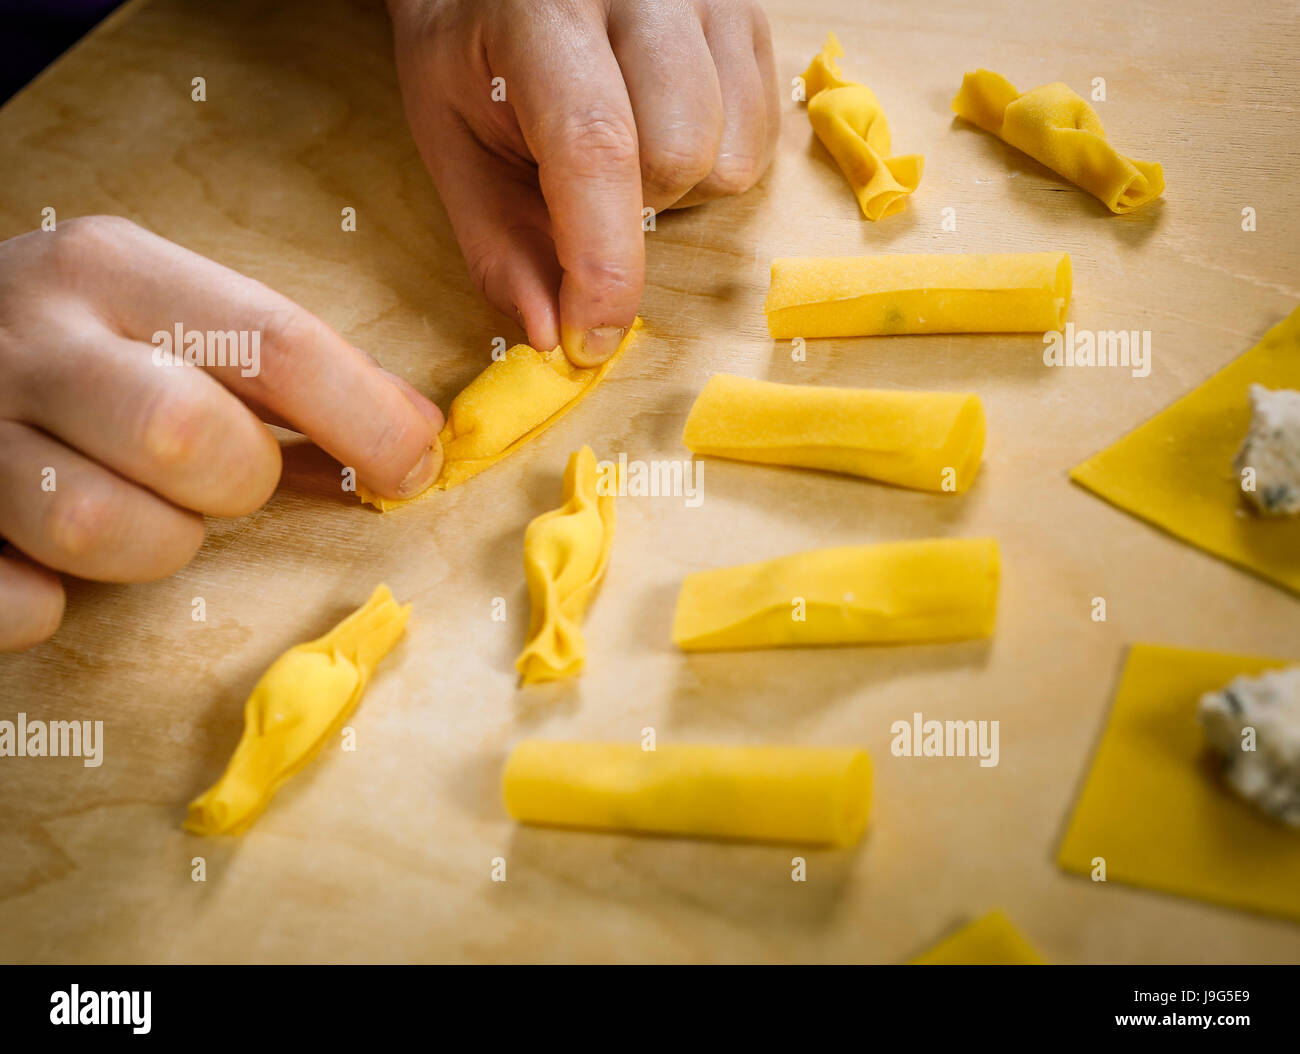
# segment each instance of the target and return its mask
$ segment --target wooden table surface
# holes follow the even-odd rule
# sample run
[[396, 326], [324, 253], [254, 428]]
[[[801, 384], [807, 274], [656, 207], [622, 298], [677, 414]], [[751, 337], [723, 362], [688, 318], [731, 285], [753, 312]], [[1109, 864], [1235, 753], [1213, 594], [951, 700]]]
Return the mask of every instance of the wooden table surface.
[[[788, 97], [778, 159], [746, 196], [663, 217], [648, 238], [647, 332], [598, 393], [524, 452], [460, 488], [383, 517], [340, 494], [336, 464], [304, 442], [287, 446], [282, 487], [264, 509], [240, 521], [212, 521], [198, 559], [167, 581], [130, 587], [70, 582], [67, 621], [50, 643], [0, 661], [0, 718], [103, 719], [106, 760], [94, 769], [75, 759], [0, 759], [0, 959], [24, 961], [403, 960], [905, 961], [957, 925], [1000, 905], [1053, 962], [1295, 961], [1300, 951], [1295, 924], [1061, 873], [1053, 856], [1105, 718], [1127, 644], [1139, 641], [1300, 657], [1300, 599], [1173, 540], [1068, 483], [1066, 472], [1245, 350], [1300, 301], [1300, 204], [1295, 175], [1300, 39], [1295, 3], [1037, 4], [886, 0], [769, 1], [781, 81], [788, 84], [834, 29], [848, 52], [844, 67], [878, 92], [900, 151], [925, 154], [925, 179], [900, 216], [870, 224]], [[114, 212], [268, 283], [320, 315], [443, 405], [488, 362], [493, 337], [521, 337], [477, 296], [403, 121], [385, 13], [373, 3], [153, 2], [130, 4], [0, 111], [0, 237], [36, 228], [47, 204], [61, 217]], [[991, 426], [983, 474], [964, 498], [921, 494], [820, 474], [709, 460], [699, 509], [672, 498], [621, 499], [612, 567], [588, 618], [589, 670], [575, 683], [519, 691], [512, 666], [528, 620], [520, 541], [529, 518], [556, 505], [567, 454], [585, 441], [606, 457], [682, 458], [681, 429], [694, 395], [715, 370], [796, 383], [976, 390]], [[498, 791], [502, 759], [521, 737], [634, 739], [651, 726], [659, 740], [866, 746], [877, 766], [872, 826], [857, 850], [832, 852], [516, 828], [505, 816]], [[1005, 562], [997, 637], [972, 644], [682, 655], [668, 639], [675, 592], [684, 573], [816, 547], [925, 536], [996, 536]], [[805, 363], [766, 336], [761, 304], [774, 255], [1051, 250], [1072, 253], [1078, 327], [1152, 330], [1155, 368], [1145, 380], [1116, 369], [1047, 369], [1038, 335], [810, 340]], [[285, 788], [247, 837], [204, 841], [180, 830], [186, 803], [220, 773], [240, 733], [242, 701], [268, 663], [288, 646], [320, 634], [383, 582], [415, 607], [408, 635], [383, 664], [354, 720], [356, 752], [332, 748]], [[1082, 92], [1104, 76], [1103, 122], [1122, 151], [1164, 163], [1169, 189], [1163, 203], [1121, 218], [991, 137], [954, 122], [948, 104], [967, 69], [999, 70], [1023, 89], [1059, 78]], [[1001, 763], [891, 757], [889, 724], [916, 711], [938, 719], [1000, 720]], [[791, 882], [791, 856], [807, 856], [808, 881]], [[340, 209], [357, 208], [357, 232], [340, 231]], [[190, 101], [192, 77], [207, 78], [207, 102]], [[1107, 598], [1108, 622], [1091, 621], [1094, 596]], [[1245, 206], [1257, 210], [1258, 231], [1240, 229]], [[506, 598], [508, 621], [492, 621], [493, 598]], [[490, 880], [495, 857], [507, 860], [507, 882]], [[201, 595], [207, 623], [189, 617]]]

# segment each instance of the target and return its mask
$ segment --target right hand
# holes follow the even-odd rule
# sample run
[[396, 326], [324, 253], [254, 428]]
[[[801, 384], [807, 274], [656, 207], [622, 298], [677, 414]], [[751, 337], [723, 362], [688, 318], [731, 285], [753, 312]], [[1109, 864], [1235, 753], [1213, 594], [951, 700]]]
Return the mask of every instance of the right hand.
[[[64, 593], [57, 571], [109, 583], [153, 580], [175, 572], [195, 555], [204, 537], [203, 516], [238, 517], [266, 503], [280, 479], [281, 451], [262, 421], [301, 431], [343, 464], [354, 467], [359, 481], [385, 497], [410, 498], [432, 483], [441, 466], [441, 411], [406, 382], [388, 373], [313, 315], [265, 286], [116, 217], [94, 216], [61, 222], [55, 232], [37, 231], [0, 243], [0, 538], [9, 543], [0, 548], [0, 651], [27, 648], [51, 636], [63, 616]], [[239, 366], [156, 365], [152, 336], [179, 324], [186, 330], [260, 332], [260, 373], [244, 377]]]
[[770, 28], [756, 0], [387, 0], [393, 17], [397, 72], [413, 136], [442, 200], [472, 276], [493, 306], [522, 323], [533, 348], [562, 347], [573, 364], [592, 367], [612, 355], [637, 313], [646, 274], [642, 207], [663, 211], [742, 193], [757, 182], [776, 152], [780, 110]]

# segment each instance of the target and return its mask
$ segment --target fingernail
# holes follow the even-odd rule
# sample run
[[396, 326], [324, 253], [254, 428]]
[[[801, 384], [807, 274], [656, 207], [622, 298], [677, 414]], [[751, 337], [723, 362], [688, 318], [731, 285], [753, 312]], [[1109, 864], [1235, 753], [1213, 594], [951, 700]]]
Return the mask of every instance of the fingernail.
[[419, 461], [403, 480], [398, 489], [401, 497], [406, 498], [415, 496], [427, 488], [436, 478], [441, 468], [443, 460], [443, 452], [439, 441], [435, 439], [434, 443], [424, 453]]
[[593, 363], [603, 362], [617, 350], [626, 332], [625, 327], [601, 326], [587, 330], [584, 336], [582, 347], [584, 358]]

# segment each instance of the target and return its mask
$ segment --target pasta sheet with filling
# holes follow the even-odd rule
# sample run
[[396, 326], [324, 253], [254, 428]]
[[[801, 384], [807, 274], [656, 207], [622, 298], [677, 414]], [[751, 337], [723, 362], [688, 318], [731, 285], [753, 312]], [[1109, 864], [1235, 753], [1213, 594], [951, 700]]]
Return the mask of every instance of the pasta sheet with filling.
[[614, 355], [599, 366], [588, 368], [574, 366], [559, 347], [543, 353], [527, 345], [514, 345], [476, 377], [452, 402], [440, 439], [445, 459], [437, 480], [425, 491], [410, 500], [386, 499], [359, 485], [358, 494], [361, 500], [385, 512], [460, 484], [507, 457], [549, 428], [594, 390], [632, 342], [643, 321], [637, 317]]
[[1102, 498], [1201, 549], [1300, 594], [1300, 517], [1260, 517], [1245, 505], [1233, 458], [1252, 422], [1249, 389], [1254, 382], [1273, 389], [1300, 388], [1300, 312], [1300, 307], [1270, 330], [1259, 343], [1208, 380], [1125, 437], [1073, 469], [1070, 477]]
[[1196, 718], [1199, 697], [1218, 690], [1235, 677], [1293, 665], [1295, 661], [1140, 644], [1131, 647], [1109, 718], [1059, 852], [1058, 862], [1065, 870], [1091, 876], [1103, 860], [1107, 879], [1248, 910], [1275, 914], [1300, 921], [1300, 831], [1284, 826], [1235, 794], [1222, 780], [1215, 757]]

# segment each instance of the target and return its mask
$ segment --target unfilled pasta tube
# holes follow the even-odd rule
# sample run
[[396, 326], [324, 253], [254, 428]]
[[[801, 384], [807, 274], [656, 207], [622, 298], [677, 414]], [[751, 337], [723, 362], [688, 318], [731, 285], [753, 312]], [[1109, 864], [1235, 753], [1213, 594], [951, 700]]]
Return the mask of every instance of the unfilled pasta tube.
[[987, 637], [994, 632], [999, 565], [999, 549], [993, 539], [937, 539], [822, 549], [795, 554], [764, 562], [693, 573], [685, 578], [679, 594], [672, 631], [673, 640], [682, 650], [697, 651], [816, 645], [933, 642]]
[[780, 258], [773, 260], [765, 308], [770, 335], [776, 339], [905, 334], [999, 332], [1043, 332], [1062, 329], [1071, 293], [1071, 263], [1065, 252], [1012, 254], [891, 254], [834, 258]]
[[1159, 163], [1141, 161], [1120, 155], [1107, 141], [1102, 124], [1094, 108], [1062, 82], [1054, 82], [1021, 94], [1006, 78], [982, 68], [964, 76], [962, 85], [951, 106], [956, 114], [1020, 150], [1101, 200], [1114, 213], [1128, 213], [1160, 197], [1166, 186]]
[[715, 373], [696, 400], [685, 427], [683, 441], [692, 452], [746, 461], [804, 467], [862, 476], [914, 489], [960, 493], [967, 489], [978, 471], [986, 434], [986, 420], [981, 400], [974, 394], [860, 389], [779, 384]]
[[385, 512], [462, 483], [510, 455], [554, 424], [603, 381], [606, 374], [631, 343], [643, 322], [637, 317], [614, 355], [597, 367], [586, 368], [573, 365], [559, 347], [543, 353], [527, 345], [514, 345], [484, 370], [453, 399], [440, 439], [445, 460], [436, 482], [422, 494], [407, 500], [386, 499], [359, 485], [358, 497]]
[[291, 647], [266, 670], [245, 703], [245, 729], [228, 766], [216, 784], [190, 804], [184, 828], [201, 835], [242, 833], [257, 818], [283, 783], [306, 765], [341, 728], [358, 704], [374, 668], [403, 634], [411, 605], [399, 606], [386, 586], [379, 585], [368, 602], [319, 639]]
[[596, 457], [587, 445], [572, 454], [564, 476], [562, 506], [541, 515], [528, 524], [524, 540], [524, 566], [532, 606], [527, 642], [516, 663], [524, 684], [575, 676], [582, 671], [586, 652], [580, 621], [602, 577], [609, 558], [615, 524], [614, 495], [597, 493], [599, 476]]
[[857, 842], [865, 829], [871, 800], [871, 764], [865, 751], [849, 749], [668, 745], [645, 751], [639, 744], [580, 743], [530, 740], [520, 743], [510, 755], [503, 776], [504, 801], [511, 818], [524, 823], [681, 836], [846, 847]]
[[823, 49], [804, 73], [809, 121], [816, 135], [833, 157], [851, 186], [865, 217], [874, 221], [902, 211], [907, 197], [918, 187], [925, 159], [919, 155], [891, 156], [891, 134], [883, 109], [873, 92], [865, 85], [845, 80], [835, 60], [843, 55], [843, 50], [833, 32]]

